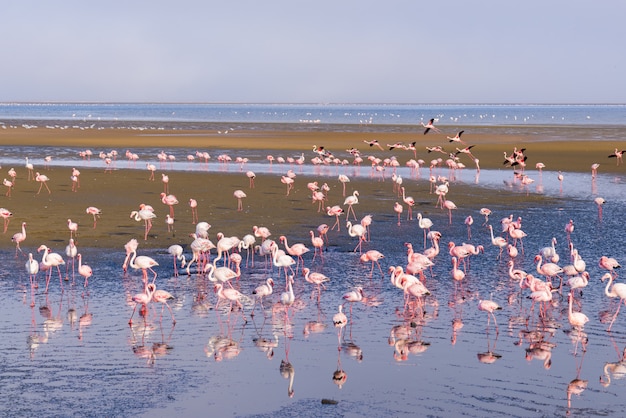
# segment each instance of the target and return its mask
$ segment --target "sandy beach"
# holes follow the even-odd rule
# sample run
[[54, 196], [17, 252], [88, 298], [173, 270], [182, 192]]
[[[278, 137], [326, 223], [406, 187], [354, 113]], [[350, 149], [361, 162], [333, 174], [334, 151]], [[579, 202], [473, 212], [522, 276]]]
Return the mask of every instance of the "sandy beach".
[[[188, 244], [193, 229], [189, 198], [197, 199], [199, 218], [213, 224], [213, 233], [221, 232], [240, 236], [250, 232], [244, 225], [280, 225], [301, 234], [316, 227], [326, 214], [317, 215], [306, 186], [309, 181], [327, 182], [334, 190], [342, 186], [337, 180], [299, 176], [289, 197], [280, 179], [293, 166], [274, 164], [273, 174], [258, 174], [255, 189], [249, 189], [248, 177], [233, 163], [225, 173], [156, 170], [154, 182], [149, 180], [149, 171], [141, 169], [127, 169], [122, 155], [127, 148], [141, 154], [141, 147], [161, 148], [167, 152], [168, 147], [187, 148], [192, 155], [196, 150], [209, 152], [212, 156], [211, 164], [218, 164], [214, 157], [223, 150], [265, 150], [269, 154], [304, 154], [308, 164], [315, 155], [312, 150], [313, 145], [323, 146], [341, 158], [352, 159], [346, 150], [354, 147], [360, 149], [364, 156], [371, 154], [381, 158], [395, 155], [402, 164], [413, 157], [413, 153], [405, 150], [382, 151], [363, 143], [376, 139], [382, 144], [399, 142], [408, 143], [416, 141], [417, 157], [427, 160], [445, 155], [424, 152], [427, 146], [443, 145], [444, 149], [454, 150], [443, 134], [423, 135], [408, 134], [324, 132], [252, 132], [236, 131], [223, 136], [213, 132], [179, 131], [86, 130], [21, 129], [0, 130], [0, 145], [63, 146], [94, 150], [94, 168], [81, 169], [80, 186], [77, 192], [72, 192], [71, 169], [38, 166], [34, 169], [49, 177], [50, 195], [44, 187], [38, 195], [40, 183], [29, 180], [25, 166], [16, 166], [17, 178], [10, 197], [2, 196], [2, 205], [14, 214], [1, 245], [5, 249], [12, 248], [11, 236], [20, 230], [20, 223], [25, 221], [28, 238], [21, 246], [29, 251], [44, 243], [50, 246], [64, 246], [70, 236], [67, 226], [68, 218], [79, 224], [77, 241], [81, 246], [119, 248], [131, 238], [143, 238], [144, 225], [129, 218], [130, 212], [144, 203], [154, 206], [158, 214], [149, 238], [142, 246], [166, 248], [173, 243]], [[611, 142], [573, 141], [547, 141], [532, 137], [475, 136], [468, 134], [463, 137], [468, 144], [473, 144], [472, 152], [479, 158], [481, 168], [503, 169], [503, 153], [510, 153], [514, 147], [527, 149], [529, 170], [540, 160], [549, 170], [574, 171], [587, 171], [594, 162], [602, 163], [598, 172], [620, 172], [624, 169], [606, 156], [620, 144]], [[349, 190], [359, 190], [362, 196], [360, 207], [361, 213], [386, 211], [391, 204], [383, 197], [392, 185], [361, 178], [350, 182]], [[479, 208], [488, 205], [491, 199], [502, 199], [502, 193], [481, 188], [481, 192], [455, 191], [457, 205]], [[165, 187], [160, 178], [163, 173], [170, 177], [169, 192], [177, 197], [180, 203], [174, 206], [175, 214], [174, 232], [168, 232], [164, 219], [168, 209], [159, 199]], [[432, 198], [427, 180], [406, 186], [418, 203], [429, 204]], [[116, 169], [106, 173], [96, 155], [98, 151], [118, 150], [120, 160]], [[243, 189], [248, 196], [244, 201], [244, 212], [236, 213], [237, 202], [232, 194], [235, 189]], [[85, 212], [88, 205], [102, 209], [102, 215], [93, 229], [93, 217]], [[141, 155], [138, 166], [156, 162], [156, 156]], [[509, 199], [547, 199], [543, 196], [511, 195]], [[467, 156], [461, 155], [467, 171], [475, 172], [475, 168]], [[342, 199], [335, 199], [330, 205], [343, 203]]]

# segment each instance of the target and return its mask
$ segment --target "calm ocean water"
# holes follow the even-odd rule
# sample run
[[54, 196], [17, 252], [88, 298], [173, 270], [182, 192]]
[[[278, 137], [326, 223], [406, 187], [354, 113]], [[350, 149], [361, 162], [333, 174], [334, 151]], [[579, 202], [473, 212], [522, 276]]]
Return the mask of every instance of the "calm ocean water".
[[344, 129], [352, 129], [356, 126], [371, 125], [390, 125], [410, 127], [435, 117], [440, 126], [506, 127], [540, 126], [626, 126], [626, 105], [541, 105], [503, 104], [499, 105], [455, 104], [430, 105], [420, 104], [197, 104], [135, 103], [0, 103], [0, 121], [6, 124], [17, 123], [50, 124], [103, 127], [126, 125], [131, 126], [183, 127], [202, 129], [224, 124], [297, 124], [302, 128], [325, 125], [342, 125]]

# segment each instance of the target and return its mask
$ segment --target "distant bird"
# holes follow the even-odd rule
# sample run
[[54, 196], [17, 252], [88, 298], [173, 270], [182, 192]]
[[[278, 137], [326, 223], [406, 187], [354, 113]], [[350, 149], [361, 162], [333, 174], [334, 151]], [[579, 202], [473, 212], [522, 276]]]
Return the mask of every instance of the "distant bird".
[[86, 208], [86, 213], [92, 215], [94, 220], [93, 227], [95, 230], [97, 222], [97, 218], [99, 218], [102, 213], [100, 209], [96, 207], [92, 206], [90, 206]]
[[432, 130], [435, 132], [440, 133], [441, 131], [437, 128], [434, 125], [435, 119], [433, 118], [431, 118], [427, 124], [425, 124], [422, 122], [421, 121], [421, 125], [425, 128], [424, 135], [428, 133], [431, 129]]
[[363, 142], [367, 143], [370, 147], [375, 146], [379, 148], [381, 150], [383, 150], [383, 148], [378, 141], [379, 140], [366, 141], [368, 140], [363, 140]]

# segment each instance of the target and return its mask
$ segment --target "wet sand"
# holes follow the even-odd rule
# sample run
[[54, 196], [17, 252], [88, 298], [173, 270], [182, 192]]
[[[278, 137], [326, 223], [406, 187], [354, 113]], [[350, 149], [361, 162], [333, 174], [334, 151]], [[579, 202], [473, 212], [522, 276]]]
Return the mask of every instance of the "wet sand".
[[[429, 135], [375, 133], [315, 132], [254, 132], [236, 131], [222, 136], [214, 132], [182, 131], [85, 130], [27, 129], [18, 128], [0, 131], [0, 145], [61, 146], [93, 150], [95, 155], [102, 150], [117, 149], [120, 154], [118, 168], [106, 174], [102, 168], [81, 169], [80, 186], [77, 192], [72, 192], [71, 170], [63, 167], [34, 168], [49, 177], [50, 195], [44, 187], [38, 195], [39, 183], [27, 180], [28, 174], [24, 166], [14, 167], [18, 174], [10, 197], [3, 196], [0, 205], [11, 211], [14, 215], [0, 245], [4, 249], [15, 248], [10, 237], [20, 230], [20, 222], [27, 222], [27, 240], [21, 245], [25, 252], [34, 251], [41, 243], [59, 251], [64, 248], [70, 236], [67, 219], [79, 223], [77, 245], [87, 247], [120, 248], [131, 238], [138, 238], [143, 247], [165, 248], [174, 243], [187, 245], [194, 228], [188, 203], [190, 198], [197, 199], [199, 219], [210, 223], [212, 236], [218, 232], [240, 236], [250, 232], [253, 225], [280, 226], [281, 230], [304, 234], [323, 222], [330, 223], [334, 220], [316, 211], [306, 186], [309, 181], [327, 182], [332, 188], [328, 205], [342, 204], [341, 185], [335, 178], [297, 177], [294, 190], [286, 197], [286, 186], [279, 180], [291, 166], [274, 164], [271, 174], [258, 174], [254, 189], [249, 188], [248, 177], [233, 163], [227, 173], [156, 170], [154, 181], [148, 180], [149, 171], [140, 169], [125, 169], [122, 160], [126, 149], [138, 151], [143, 147], [160, 148], [189, 148], [191, 155], [197, 150], [209, 152], [212, 156], [211, 164], [219, 164], [214, 160], [218, 150], [233, 149], [265, 150], [269, 153], [292, 152], [305, 155], [309, 165], [313, 145], [322, 145], [342, 158], [351, 159], [346, 150], [355, 147], [365, 155], [373, 154], [382, 158], [395, 154], [403, 165], [414, 153], [405, 150], [381, 151], [362, 142], [377, 139], [381, 144], [417, 141], [418, 158], [427, 160], [445, 155], [424, 152], [426, 146], [443, 145], [444, 149], [453, 149], [443, 134]], [[575, 140], [569, 142], [540, 140], [532, 136], [468, 135], [463, 137], [480, 161], [481, 168], [503, 169], [503, 152], [510, 153], [514, 147], [527, 149], [529, 170], [540, 160], [546, 165], [546, 170], [587, 171], [594, 162], [600, 163], [599, 172], [623, 172], [623, 168], [607, 157], [619, 143]], [[365, 177], [352, 180], [347, 190], [359, 190], [362, 197], [359, 206], [360, 213], [392, 212], [388, 193], [391, 183], [376, 181]], [[503, 192], [477, 187], [480, 192], [460, 191], [454, 195], [457, 205], [480, 208], [503, 198]], [[164, 220], [169, 208], [159, 200], [164, 188], [161, 178], [162, 173], [170, 175], [169, 192], [177, 197], [180, 203], [174, 207], [176, 220], [173, 233], [168, 231]], [[144, 223], [129, 219], [130, 211], [138, 209], [140, 203], [151, 204], [158, 214], [147, 241], [143, 240]], [[418, 203], [432, 205], [427, 177], [407, 187]], [[244, 201], [244, 212], [236, 212], [237, 202], [233, 195], [235, 189], [243, 189], [248, 196]], [[97, 206], [103, 213], [94, 230], [92, 216], [84, 212], [88, 206]], [[545, 196], [513, 194], [506, 199], [545, 200]], [[468, 171], [475, 171], [468, 158], [461, 154]], [[144, 156], [140, 161], [141, 167], [148, 162], [156, 163], [156, 155], [150, 160]]]

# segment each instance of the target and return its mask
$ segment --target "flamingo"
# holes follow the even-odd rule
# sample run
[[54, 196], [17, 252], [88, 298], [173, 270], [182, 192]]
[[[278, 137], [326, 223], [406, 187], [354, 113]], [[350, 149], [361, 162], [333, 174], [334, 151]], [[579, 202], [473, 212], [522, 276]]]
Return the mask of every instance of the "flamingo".
[[338, 178], [339, 182], [341, 182], [343, 187], [343, 192], [342, 196], [345, 197], [346, 195], [346, 183], [350, 182], [350, 181], [349, 177], [343, 174], [340, 174]]
[[485, 207], [484, 207], [479, 210], [479, 213], [485, 217], [485, 221], [483, 224], [483, 226], [487, 224], [488, 224], [489, 218], [492, 212], [491, 210]]
[[426, 241], [427, 231], [430, 232], [430, 229], [433, 225], [432, 219], [423, 217], [421, 213], [417, 214], [418, 223], [419, 227], [423, 230], [424, 236], [424, 248], [426, 248]]
[[350, 316], [352, 316], [352, 304], [355, 302], [360, 302], [363, 300], [364, 296], [362, 287], [358, 286], [360, 287], [355, 287], [354, 289], [343, 294], [342, 299], [344, 299], [346, 302], [350, 302]]
[[400, 226], [401, 224], [401, 217], [403, 210], [403, 206], [397, 202], [395, 202], [394, 205], [394, 210], [397, 214], [398, 216], [398, 220], [397, 225]]
[[296, 243], [289, 247], [286, 236], [282, 235], [279, 239], [283, 243], [286, 250], [288, 254], [294, 257], [298, 257], [298, 262], [296, 264], [296, 273], [298, 269], [298, 263], [302, 263], [303, 268], [304, 266], [304, 261], [301, 255], [303, 255], [311, 250], [302, 243]]
[[291, 256], [285, 254], [279, 255], [278, 250], [278, 246], [274, 241], [270, 246], [270, 250], [272, 257], [273, 265], [279, 268], [283, 267], [285, 273], [285, 277], [288, 283], [289, 283], [287, 272], [288, 268], [293, 276], [294, 273], [291, 266], [297, 263]]
[[78, 268], [78, 272], [84, 279], [84, 287], [86, 288], [88, 285], [88, 280], [93, 274], [92, 268], [88, 265], [84, 264], [82, 264], [82, 254], [78, 253], [77, 256], [79, 265]]
[[490, 229], [491, 239], [492, 245], [499, 248], [499, 254], [496, 259], [500, 259], [501, 256], [504, 249], [507, 245], [507, 241], [503, 238], [499, 236], [495, 237], [493, 233], [493, 229], [492, 225], [488, 225], [489, 231]]
[[130, 267], [136, 270], [141, 269], [142, 271], [142, 277], [144, 284], [147, 284], [148, 277], [147, 276], [147, 271], [150, 270], [154, 276], [152, 282], [153, 284], [157, 277], [157, 273], [151, 268], [159, 265], [155, 260], [150, 257], [146, 256], [137, 256], [136, 247], [132, 252], [132, 256], [129, 262]]
[[[265, 283], [256, 287], [254, 291], [252, 292], [257, 298], [260, 302], [262, 308], [264, 311], [262, 300], [265, 297], [270, 296], [273, 292], [274, 280], [271, 278], [267, 278]], [[254, 306], [252, 311], [254, 313]], [[256, 299], [255, 301], [255, 307], [256, 305]]]
[[246, 193], [239, 189], [234, 191], [233, 196], [238, 200], [238, 204], [237, 211], [243, 211], [243, 203], [242, 199], [247, 197]]
[[626, 152], [626, 150], [620, 150], [617, 148], [615, 148], [614, 153], [613, 153], [607, 157], [610, 158], [616, 158], [616, 165], [620, 166], [619, 165], [623, 162], [623, 153]]
[[314, 231], [310, 230], [311, 241], [314, 248], [314, 252], [313, 261], [314, 261], [317, 254], [319, 253], [320, 258], [323, 260], [323, 250], [324, 242], [323, 238], [317, 236], [316, 237]]
[[339, 303], [338, 307], [338, 311], [333, 317], [333, 324], [338, 330], [338, 350], [341, 350], [341, 333], [344, 328], [348, 322], [347, 316], [343, 313], [343, 305]]
[[[151, 298], [153, 302], [160, 303], [162, 304], [161, 319], [162, 317], [164, 307], [167, 307], [170, 313], [172, 319], [172, 323], [175, 324], [176, 322], [173, 313], [172, 309], [169, 305], [168, 300], [174, 299], [174, 296], [170, 293], [164, 290], [160, 289], [156, 289], [152, 291], [152, 296]], [[152, 283], [147, 286], [151, 286], [155, 288], [155, 285]]]
[[29, 162], [29, 158], [27, 157], [25, 157], [26, 163], [25, 162], [25, 167], [28, 171], [28, 181], [35, 179], [34, 172], [34, 168], [33, 164]]
[[48, 275], [46, 282], [46, 288], [45, 292], [47, 293], [52, 271], [51, 272], [51, 267], [57, 267], [58, 272], [59, 276], [61, 289], [63, 290], [62, 278], [59, 266], [66, 263], [61, 256], [57, 253], [50, 253], [48, 246], [42, 245], [38, 248], [37, 252], [43, 251], [42, 260], [43, 265], [49, 268]]
[[469, 215], [465, 218], [464, 223], [467, 226], [468, 240], [471, 240], [471, 226], [473, 223], [473, 217], [470, 215]]
[[465, 274], [463, 270], [458, 269], [458, 262], [457, 257], [452, 257], [452, 264], [453, 268], [451, 272], [452, 277], [455, 282], [455, 289], [456, 287], [456, 283], [460, 283], [461, 285], [461, 291], [462, 289], [462, 282], [465, 277]]
[[487, 326], [489, 326], [489, 321], [490, 317], [493, 317], [496, 330], [496, 333], [498, 333], [498, 327], [494, 313], [494, 311], [502, 309], [498, 304], [490, 299], [491, 300], [480, 300], [478, 306], [478, 310], [484, 311], [488, 313], [488, 322]]
[[407, 215], [407, 220], [412, 220], [412, 209], [415, 204], [415, 202], [414, 198], [410, 196], [408, 197], [405, 196], [405, 188], [403, 185], [401, 188], [402, 198], [407, 207], [408, 214]]
[[358, 237], [359, 239], [357, 246], [356, 245], [353, 251], [355, 253], [358, 247], [359, 253], [361, 253], [362, 246], [362, 242], [365, 240], [365, 236], [366, 230], [361, 224], [353, 224], [349, 221], [345, 224], [348, 230], [348, 234], [352, 237]]
[[174, 211], [173, 206], [179, 203], [178, 199], [173, 195], [166, 195], [166, 193], [162, 193], [160, 194], [162, 203], [169, 206], [170, 210], [170, 215], [173, 219], [174, 217]]
[[177, 261], [181, 261], [181, 268], [184, 268], [186, 264], [186, 259], [183, 253], [183, 249], [181, 245], [175, 244], [168, 247], [168, 253], [173, 256], [174, 276], [178, 278], [178, 272]]
[[129, 325], [132, 325], [132, 319], [136, 310], [137, 306], [142, 305], [142, 310], [146, 309], [147, 305], [152, 301], [152, 296], [156, 287], [154, 284], [147, 284], [144, 289], [144, 292], [136, 294], [132, 297], [132, 301], [136, 303], [135, 304], [133, 311], [129, 320]]
[[615, 277], [617, 275], [614, 269], [621, 268], [621, 266], [617, 261], [615, 258], [608, 257], [603, 255], [600, 259], [599, 263], [599, 267], [603, 269], [608, 270], [611, 274], [615, 273]]
[[437, 128], [434, 125], [435, 119], [433, 118], [431, 118], [427, 124], [424, 124], [422, 120], [421, 125], [425, 128], [424, 133], [425, 136], [430, 130], [432, 130], [437, 133], [438, 133], [442, 132]]
[[[75, 259], [78, 253], [78, 250], [75, 244], [75, 243], [74, 239], [70, 239], [68, 245], [66, 246], [65, 253], [68, 258], [72, 260], [73, 278], [74, 280], [75, 263]], [[68, 277], [68, 273], [69, 263], [66, 263], [66, 280]]]
[[254, 188], [255, 186], [254, 179], [255, 181], [256, 175], [253, 171], [248, 171], [247, 170], [246, 175], [249, 179], [249, 188]]
[[92, 206], [90, 206], [86, 208], [86, 213], [92, 215], [94, 221], [93, 225], [93, 229], [95, 229], [97, 224], [97, 218], [99, 218], [102, 213], [102, 212], [99, 208]]
[[619, 312], [622, 302], [626, 303], [626, 284], [622, 283], [616, 283], [611, 286], [615, 277], [609, 271], [600, 279], [603, 283], [606, 279], [610, 279], [609, 280], [605, 288], [605, 296], [612, 298], [620, 298], [618, 306], [616, 311], [612, 318], [611, 322], [607, 330], [610, 331], [613, 324]]
[[464, 132], [464, 130], [460, 130], [454, 137], [451, 137], [447, 136], [447, 140], [448, 139], [450, 143], [455, 142], [459, 142], [465, 144], [465, 142], [461, 140], [461, 137]]
[[18, 250], [21, 254], [23, 252], [22, 251], [20, 247], [20, 243], [24, 241], [26, 238], [26, 222], [22, 222], [21, 227], [21, 232], [16, 233], [12, 236], [12, 240], [16, 245], [16, 250], [15, 257], [19, 256], [18, 255]]
[[137, 239], [133, 238], [126, 243], [124, 247], [126, 252], [126, 256], [122, 266], [124, 272], [126, 272], [129, 261], [134, 251], [136, 251], [138, 244]]
[[266, 240], [270, 235], [271, 237], [271, 233], [267, 227], [259, 227], [255, 225], [254, 227], [253, 225], [253, 233], [255, 237], [263, 239], [262, 240], [262, 241]]
[[598, 208], [598, 218], [601, 222], [602, 218], [602, 213], [603, 209], [602, 208], [606, 201], [604, 198], [600, 197], [596, 197], [594, 200]]
[[444, 200], [443, 204], [442, 206], [447, 209], [448, 209], [449, 215], [449, 223], [451, 226], [452, 222], [452, 210], [456, 210], [457, 208], [456, 204], [453, 202], [449, 200]]
[[355, 190], [356, 191], [353, 191], [352, 195], [345, 198], [343, 206], [348, 205], [348, 207], [346, 211], [346, 218], [349, 219], [349, 215], [351, 211], [353, 215], [355, 220], [357, 220], [353, 207], [353, 205], [358, 204], [359, 202], [358, 195], [359, 197], [359, 192]]
[[568, 242], [571, 242], [571, 234], [574, 230], [574, 223], [572, 219], [571, 218], [567, 224], [566, 224], [564, 229], [567, 235], [567, 238]]
[[371, 262], [371, 267], [370, 276], [372, 275], [375, 265], [377, 265], [381, 274], [384, 275], [381, 268], [379, 260], [385, 257], [383, 254], [376, 250], [369, 250], [360, 256], [360, 262]]
[[152, 227], [152, 219], [155, 219], [157, 217], [155, 213], [148, 209], [142, 209], [138, 211], [132, 211], [130, 214], [130, 218], [134, 218], [138, 222], [143, 220], [145, 225], [145, 231], [144, 240], [147, 240], [148, 233]]
[[544, 263], [542, 266], [543, 258], [541, 255], [537, 255], [534, 260], [537, 264], [536, 269], [538, 273], [542, 275], [551, 280], [552, 278], [557, 277], [561, 278], [561, 283], [559, 289], [561, 289], [562, 283], [562, 277], [558, 275], [564, 272], [561, 267], [554, 263]]
[[568, 319], [572, 327], [580, 332], [584, 327], [584, 325], [590, 320], [584, 313], [580, 312], [573, 312], [573, 295], [571, 291], [568, 294], [569, 307], [568, 314]]
[[280, 297], [281, 304], [285, 306], [286, 309], [293, 305], [295, 301], [295, 294], [294, 294], [292, 285], [294, 281], [293, 276], [294, 275], [290, 275], [287, 280], [287, 290], [281, 294], [281, 299]]
[[6, 233], [10, 220], [10, 218], [14, 215], [10, 211], [4, 208], [0, 208], [0, 217], [2, 217], [4, 221], [4, 226], [3, 233]]
[[4, 196], [11, 197], [11, 191], [13, 187], [13, 182], [10, 181], [6, 179], [3, 180], [3, 184], [6, 188], [7, 186], [7, 190]]
[[196, 199], [190, 198], [189, 201], [189, 205], [191, 209], [192, 215], [192, 224], [194, 224], [198, 222], [197, 207], [198, 204]]
[[336, 221], [333, 225], [331, 229], [332, 230], [334, 230], [335, 226], [338, 228], [338, 232], [340, 229], [339, 216], [341, 216], [342, 215], [344, 211], [343, 210], [340, 206], [336, 205], [332, 207], [326, 207], [327, 215], [330, 216], [334, 216], [336, 217]]
[[51, 192], [46, 182], [50, 180], [49, 179], [46, 175], [40, 174], [38, 171], [35, 176], [35, 180], [41, 183], [38, 191], [37, 193], [38, 195], [41, 191], [42, 187], [45, 186], [48, 191], [49, 195]]
[[[317, 287], [318, 298], [318, 302], [320, 301], [321, 293], [322, 288], [326, 289], [325, 282], [329, 282], [330, 278], [321, 273], [317, 272], [311, 272], [310, 269], [305, 267], [303, 270], [304, 277], [307, 282], [312, 284]], [[311, 297], [314, 295], [312, 293]]]
[[72, 238], [76, 235], [77, 235], [78, 224], [74, 222], [71, 221], [71, 219], [68, 219], [67, 222], [68, 228], [70, 232], [70, 238]]

